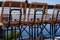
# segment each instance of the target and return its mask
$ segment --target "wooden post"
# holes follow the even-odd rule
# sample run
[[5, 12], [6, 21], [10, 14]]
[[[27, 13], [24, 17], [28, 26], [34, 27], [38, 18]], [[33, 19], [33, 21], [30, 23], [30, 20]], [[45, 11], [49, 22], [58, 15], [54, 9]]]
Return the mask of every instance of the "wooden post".
[[23, 8], [24, 14], [24, 22], [26, 19], [26, 6], [27, 6], [25, 2], [25, 7]]
[[48, 4], [46, 4], [45, 7], [44, 14], [45, 12], [44, 16], [44, 20], [42, 21], [46, 21], [46, 19], [48, 12]]
[[2, 10], [0, 18], [1, 18], [0, 21], [3, 22], [3, 15], [4, 7], [4, 3], [2, 3]]

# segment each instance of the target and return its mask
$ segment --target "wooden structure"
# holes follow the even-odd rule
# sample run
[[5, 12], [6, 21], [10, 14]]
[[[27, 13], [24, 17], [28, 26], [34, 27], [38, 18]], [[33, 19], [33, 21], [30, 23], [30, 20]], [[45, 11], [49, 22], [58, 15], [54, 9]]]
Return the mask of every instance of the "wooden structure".
[[[10, 1], [11, 3], [14, 3], [12, 4], [13, 6], [12, 7], [18, 7], [21, 2], [12, 2], [12, 1]], [[48, 5], [48, 8], [51, 9], [54, 7], [54, 5]], [[0, 7], [2, 7], [2, 4], [3, 2], [0, 2]], [[30, 3], [28, 3], [27, 7], [29, 7]], [[8, 7], [9, 5], [7, 4], [5, 7]], [[40, 7], [42, 7], [42, 5], [40, 5]], [[14, 5], [14, 4], [16, 4]], [[23, 6], [23, 7], [25, 7]], [[9, 2], [8, 3], [9, 3]], [[16, 6], [17, 5], [17, 6]], [[39, 7], [39, 6], [38, 7]]]
[[[40, 35], [42, 35], [40, 36], [41, 40], [42, 40], [42, 38], [45, 37], [43, 36], [43, 29], [45, 28], [46, 29], [45, 27], [48, 24], [50, 24], [50, 31], [49, 33], [51, 37], [51, 35], [53, 35], [53, 40], [55, 36], [54, 36], [56, 32], [55, 32], [56, 31], [55, 24], [60, 24], [60, 20], [57, 19], [60, 14], [59, 13], [60, 12], [60, 5], [58, 4], [57, 5], [49, 5], [47, 3], [37, 3], [37, 2], [33, 2], [29, 4], [25, 3], [25, 2], [12, 2], [12, 1], [0, 2], [0, 7], [2, 7], [2, 12], [1, 12], [0, 21], [5, 26], [1, 26], [6, 28], [6, 27], [17, 27], [17, 26], [20, 27], [20, 26], [22, 27], [23, 26], [27, 25], [27, 26], [29, 26], [30, 29], [30, 25], [33, 28], [32, 26], [33, 26], [35, 27], [39, 25], [41, 29]], [[12, 19], [11, 19], [11, 13], [13, 10], [17, 10], [20, 11], [20, 15], [19, 15], [19, 21], [12, 21]], [[8, 22], [5, 22], [3, 21], [3, 11], [4, 11], [4, 7], [9, 7], [9, 17], [8, 17]], [[30, 19], [29, 21], [29, 16], [30, 16], [31, 8], [34, 8], [34, 11], [33, 11], [34, 12], [33, 14], [34, 14], [33, 18]], [[41, 15], [42, 15], [41, 18], [39, 17], [38, 20], [36, 21], [37, 18], [36, 17], [37, 11], [41, 11], [42, 13]], [[53, 9], [53, 11], [52, 14], [49, 14], [47, 13], [48, 12], [48, 9]], [[22, 16], [22, 8], [23, 8], [23, 15], [24, 15], [24, 18], [23, 21], [21, 21], [21, 16]], [[34, 28], [34, 40], [36, 40], [36, 32], [35, 33], [36, 29]], [[19, 7], [19, 9], [11, 9], [11, 7]], [[30, 8], [28, 9], [28, 15], [26, 15], [26, 8]], [[49, 20], [46, 19], [48, 15], [50, 18], [48, 18]], [[57, 11], [57, 13], [54, 13], [55, 10]], [[21, 33], [20, 33], [20, 37], [19, 38], [21, 37]], [[41, 8], [41, 9], [37, 9], [37, 8]], [[30, 37], [30, 33], [29, 33], [29, 37]], [[19, 29], [21, 31], [21, 28]], [[43, 26], [41, 27], [41, 25]], [[33, 36], [32, 36], [33, 39]], [[28, 16], [26, 17], [26, 16]], [[24, 29], [24, 30], [26, 30]], [[32, 33], [33, 34], [33, 32]], [[50, 16], [49, 15], [50, 15]], [[45, 25], [44, 25], [45, 24]], [[33, 30], [33, 29], [32, 29]], [[30, 30], [29, 30], [30, 31]], [[55, 31], [54, 31], [55, 30]]]
[[[44, 17], [45, 20], [43, 23], [48, 23], [48, 21], [46, 21], [46, 15], [47, 15], [47, 12], [48, 10], [46, 11], [46, 13], [44, 11], [45, 11], [45, 9], [55, 8], [54, 9], [57, 8], [59, 6], [55, 7], [55, 5], [49, 5], [45, 3], [36, 3], [36, 2], [33, 2], [32, 4], [29, 4], [28, 5], [25, 3], [24, 2], [10, 2], [10, 1], [8, 2], [8, 1], [5, 2], [4, 3], [2, 3], [2, 13], [1, 13], [1, 17], [3, 19], [2, 15], [3, 16], [3, 10], [4, 10], [4, 7], [9, 7], [10, 8], [9, 11], [11, 11], [11, 7], [20, 7], [20, 9], [24, 8], [24, 17], [26, 17], [26, 8], [29, 7], [28, 17], [29, 17], [30, 11], [30, 9], [35, 7], [35, 9], [34, 9], [35, 11], [34, 11], [34, 16], [37, 16], [35, 15], [36, 12], [35, 11], [36, 11], [36, 8], [42, 8], [43, 7], [43, 10], [42, 11], [43, 11], [43, 15], [42, 16], [43, 17], [43, 15], [45, 15]], [[27, 21], [25, 21], [26, 20], [26, 18], [24, 20], [23, 22], [21, 22], [21, 24], [29, 24], [29, 22], [31, 22], [31, 21], [29, 21], [27, 20]], [[10, 23], [11, 25], [17, 25], [19, 22], [12, 22]], [[7, 25], [7, 23], [4, 22], [2, 22]], [[37, 24], [41, 24], [39, 23], [40, 21]], [[52, 13], [52, 16], [53, 16], [53, 13]], [[49, 23], [52, 22], [50, 21]], [[34, 6], [37, 6], [37, 7]], [[10, 12], [9, 12], [10, 15]], [[54, 12], [54, 10], [53, 11]], [[32, 22], [32, 23], [34, 23]], [[1, 3], [0, 3], [1, 4]], [[24, 4], [25, 4], [25, 5]], [[39, 10], [38, 10], [39, 11]], [[44, 13], [45, 13], [45, 14]], [[35, 19], [35, 18], [34, 18]], [[53, 21], [54, 21], [54, 20]], [[31, 23], [30, 24], [31, 24]]]

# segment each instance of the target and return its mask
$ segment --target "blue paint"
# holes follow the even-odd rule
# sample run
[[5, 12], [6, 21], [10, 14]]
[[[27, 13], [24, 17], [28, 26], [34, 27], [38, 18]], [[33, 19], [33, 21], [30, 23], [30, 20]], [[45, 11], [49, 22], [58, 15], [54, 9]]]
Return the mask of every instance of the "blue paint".
[[[28, 25], [25, 32], [25, 29], [22, 33], [22, 37], [25, 38], [29, 38], [28, 32], [27, 34], [28, 31], [29, 33], [29, 28]], [[43, 32], [44, 37], [50, 37], [49, 33], [44, 29]], [[59, 37], [60, 35], [60, 28], [59, 28], [55, 36], [55, 37]], [[49, 23], [46, 27], [46, 28], [50, 33], [50, 26]], [[41, 29], [39, 27], [38, 29], [38, 33], [40, 33]], [[12, 31], [9, 31], [9, 35], [11, 32]], [[19, 30], [15, 30], [18, 31], [19, 33]], [[37, 29], [36, 32], [37, 34]], [[30, 30], [31, 31], [31, 27]], [[24, 27], [23, 26], [23, 28], [24, 28]], [[57, 28], [58, 28], [58, 27], [57, 26]], [[17, 27], [17, 29], [18, 29], [18, 28]], [[22, 28], [22, 30], [23, 30], [23, 29]], [[34, 30], [33, 29], [33, 31], [34, 31]], [[31, 33], [32, 32], [30, 32], [30, 33]], [[34, 35], [34, 32], [33, 33]], [[52, 37], [53, 37], [53, 36], [52, 35]], [[27, 31], [27, 32], [26, 32], [26, 31]]]

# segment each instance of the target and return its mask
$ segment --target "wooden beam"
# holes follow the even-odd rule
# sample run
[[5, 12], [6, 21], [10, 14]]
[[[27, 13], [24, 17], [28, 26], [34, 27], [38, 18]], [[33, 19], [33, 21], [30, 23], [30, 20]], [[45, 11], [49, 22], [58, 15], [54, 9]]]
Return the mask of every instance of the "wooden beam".
[[[5, 3], [5, 7], [9, 7], [9, 5], [7, 4], [12, 3], [12, 7], [19, 7], [19, 6], [21, 2], [17, 2], [7, 1]], [[55, 5], [48, 5], [48, 9], [52, 9], [54, 6]], [[37, 6], [42, 8], [42, 4], [38, 5]], [[2, 3], [4, 2], [0, 2], [0, 7], [2, 7]], [[23, 7], [25, 7], [25, 4], [24, 6], [25, 2], [23, 2]], [[27, 7], [29, 7], [30, 3], [28, 3]], [[32, 9], [34, 6], [33, 4], [33, 6]]]

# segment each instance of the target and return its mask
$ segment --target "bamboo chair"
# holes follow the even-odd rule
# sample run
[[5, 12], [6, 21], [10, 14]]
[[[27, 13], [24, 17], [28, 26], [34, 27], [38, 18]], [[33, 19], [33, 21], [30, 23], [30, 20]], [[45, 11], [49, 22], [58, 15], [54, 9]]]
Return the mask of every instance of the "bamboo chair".
[[56, 4], [55, 6], [57, 6], [55, 8], [57, 12], [56, 14], [56, 18], [54, 18], [56, 23], [60, 24], [60, 20], [58, 18], [60, 17], [58, 17], [60, 14], [59, 15], [60, 9], [60, 4]]
[[[52, 35], [55, 35], [55, 29], [56, 31], [55, 26], [55, 24], [58, 23], [59, 24], [58, 16], [59, 14], [59, 9], [58, 11], [59, 7], [60, 6], [56, 5], [53, 7], [53, 11], [49, 19], [49, 20], [45, 20], [44, 24], [45, 23], [48, 24], [49, 22], [50, 26], [50, 35], [54, 36], [53, 37], [53, 40], [55, 36]], [[46, 17], [49, 15], [46, 15], [45, 18], [46, 19]], [[57, 12], [55, 12], [56, 9]]]
[[[13, 27], [15, 27], [15, 28], [18, 27], [20, 32], [16, 32], [15, 35], [17, 36], [18, 34], [22, 34], [20, 33], [21, 32], [21, 29], [20, 28], [21, 28], [21, 25], [24, 24], [21, 22], [21, 16], [22, 16], [22, 4], [24, 6], [25, 2], [10, 2], [10, 1], [7, 1], [2, 4], [2, 13], [1, 13], [1, 20], [5, 27], [5, 28], [7, 27], [7, 29], [10, 27], [11, 27], [11, 34], [13, 30]], [[19, 14], [19, 21], [18, 22], [17, 21], [12, 21], [12, 18], [11, 18], [12, 16], [11, 16], [11, 13], [13, 10], [19, 10], [20, 11], [20, 14]], [[4, 14], [3, 12], [4, 12], [4, 7], [7, 6], [9, 7], [9, 15], [8, 15], [8, 22], [5, 22], [3, 21], [3, 14]], [[13, 7], [18, 6], [20, 9], [11, 9], [12, 5]], [[8, 36], [6, 39], [8, 40], [8, 38], [12, 38], [12, 34], [11, 37]], [[8, 34], [8, 30], [7, 30], [7, 35], [10, 35]], [[24, 15], [24, 14], [23, 14]], [[17, 35], [16, 34], [17, 34]], [[21, 35], [20, 35], [21, 36]], [[4, 37], [5, 37], [5, 36]], [[20, 38], [20, 37], [19, 38]]]
[[[20, 23], [20, 25], [25, 24], [23, 22], [18, 22], [16, 21], [12, 22], [12, 19], [11, 16], [12, 18], [11, 14], [11, 10], [14, 10], [10, 8], [13, 6], [14, 8], [15, 6], [18, 7], [16, 6], [20, 7], [20, 9], [21, 11], [23, 6], [25, 9], [26, 4], [25, 2], [15, 2], [7, 1], [3, 3], [2, 6], [2, 11], [1, 15], [2, 17], [2, 21], [5, 26], [9, 25], [10, 26], [16, 26]], [[9, 17], [8, 18], [9, 22], [3, 22], [3, 15], [4, 7], [6, 6], [9, 5], [8, 8], [9, 6]], [[18, 16], [22, 16], [22, 12], [21, 15]], [[20, 19], [19, 17], [20, 21], [22, 20]], [[25, 16], [24, 13], [23, 15]], [[23, 5], [24, 3], [25, 5]], [[18, 10], [18, 9], [17, 8], [17, 10]]]
[[49, 22], [50, 24], [51, 35], [53, 36], [53, 40], [55, 36], [57, 31], [56, 32], [57, 29], [55, 25], [55, 24], [59, 24], [60, 22], [60, 20], [58, 20], [59, 10], [60, 5], [59, 7], [59, 5], [54, 5], [52, 14]]
[[[55, 24], [59, 22], [58, 18], [59, 12], [59, 6], [57, 5], [55, 5], [53, 9], [53, 12], [51, 16], [50, 21], [51, 24]], [[56, 9], [56, 13], [55, 11]], [[55, 13], [54, 14], [54, 12], [55, 12]]]
[[[28, 17], [28, 25], [33, 25], [34, 22], [34, 25], [40, 25], [41, 24], [43, 19], [43, 15], [45, 14], [44, 11], [46, 10], [44, 10], [46, 7], [47, 3], [42, 3], [32, 2], [29, 7], [28, 15], [27, 19]], [[38, 11], [42, 11], [42, 19], [39, 19], [37, 22], [36, 19], [36, 12]], [[34, 16], [31, 21], [30, 19], [29, 21], [29, 18], [31, 10], [30, 10], [33, 6], [34, 10]], [[36, 7], [37, 9], [39, 5], [40, 9], [42, 7], [42, 9], [36, 10]], [[40, 6], [41, 4], [42, 6]]]
[[[46, 19], [45, 17], [47, 13], [48, 9], [48, 4], [46, 3], [39, 3], [43, 6], [42, 10], [39, 11], [42, 11], [42, 15], [41, 19], [38, 20], [40, 21], [35, 21], [35, 23], [39, 25], [43, 23], [45, 23]], [[36, 12], [38, 11], [40, 10], [36, 10]], [[40, 22], [40, 23], [39, 24], [39, 22]]]
[[[34, 38], [35, 36], [34, 40], [36, 37], [36, 36], [35, 32], [36, 34], [35, 30], [36, 31], [35, 27], [39, 25], [41, 29], [41, 31], [40, 31], [42, 36], [40, 36], [40, 40], [44, 38], [42, 37], [44, 37], [42, 31], [43, 33], [43, 25], [42, 24], [45, 23], [46, 19], [45, 21], [45, 14], [47, 14], [48, 6], [48, 4], [46, 3], [42, 3], [32, 2], [29, 7], [28, 16], [28, 25], [31, 25], [29, 26], [34, 25]], [[29, 18], [31, 10], [29, 9], [34, 8], [34, 15], [32, 19], [33, 20], [29, 20]], [[43, 15], [42, 16], [41, 18], [39, 17], [37, 21], [36, 20], [37, 18], [36, 17], [37, 11], [41, 11], [43, 13], [39, 16]], [[43, 8], [41, 9], [36, 9], [38, 8]], [[42, 27], [40, 26], [42, 25]], [[40, 35], [39, 33], [38, 35]], [[40, 7], [40, 5], [41, 5], [41, 6]], [[46, 9], [46, 10], [45, 11], [45, 9]], [[33, 28], [33, 27], [32, 26], [32, 28]]]
[[[57, 19], [59, 10], [58, 11], [59, 7], [60, 6], [56, 5], [53, 7], [53, 11], [50, 17], [51, 18], [47, 18], [50, 20], [46, 20], [46, 17], [51, 14], [46, 13], [48, 12], [48, 10], [46, 10], [46, 12], [44, 15], [44, 19], [43, 23], [49, 24], [47, 23], [54, 24], [55, 24]], [[54, 13], [56, 9], [57, 13], [55, 15]], [[48, 6], [46, 6], [46, 9], [49, 9], [48, 8]], [[56, 16], [55, 18], [53, 17]]]

